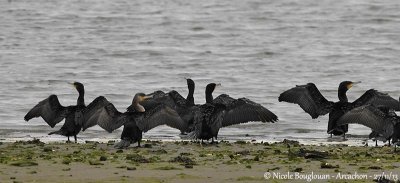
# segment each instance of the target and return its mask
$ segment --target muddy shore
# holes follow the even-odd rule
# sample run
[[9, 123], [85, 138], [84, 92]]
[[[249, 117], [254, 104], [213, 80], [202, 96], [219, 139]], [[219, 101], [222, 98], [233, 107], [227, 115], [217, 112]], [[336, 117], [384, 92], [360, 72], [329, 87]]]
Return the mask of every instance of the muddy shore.
[[89, 142], [76, 144], [56, 142], [44, 143], [39, 140], [30, 141], [0, 142], [0, 182], [285, 182], [289, 181], [294, 182], [371, 182], [380, 177], [393, 182], [399, 179], [400, 171], [400, 149], [396, 153], [393, 147], [365, 147], [342, 145], [303, 145], [295, 141], [286, 140], [282, 142], [268, 143], [254, 143], [242, 141], [232, 142], [220, 142], [216, 144], [202, 144], [186, 141], [167, 142], [159, 141], [142, 141], [142, 147], [138, 148], [133, 145], [127, 149], [118, 150], [113, 148], [114, 140], [107, 143]]

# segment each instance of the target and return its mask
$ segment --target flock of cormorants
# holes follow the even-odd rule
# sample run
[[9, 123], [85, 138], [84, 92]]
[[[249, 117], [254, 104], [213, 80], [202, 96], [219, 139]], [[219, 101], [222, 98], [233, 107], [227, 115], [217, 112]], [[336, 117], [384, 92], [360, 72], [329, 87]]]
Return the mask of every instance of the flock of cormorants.
[[[60, 130], [49, 133], [62, 135], [67, 137], [74, 136], [76, 142], [78, 133], [96, 125], [98, 125], [110, 133], [124, 125], [120, 142], [115, 145], [116, 148], [125, 148], [137, 142], [139, 147], [142, 137], [142, 133], [161, 125], [166, 125], [180, 130], [181, 134], [191, 139], [212, 140], [217, 139], [219, 129], [226, 126], [254, 121], [268, 122], [275, 123], [279, 118], [273, 113], [261, 105], [246, 98], [235, 99], [226, 94], [222, 94], [215, 98], [211, 95], [219, 84], [211, 83], [206, 86], [205, 94], [206, 104], [194, 104], [194, 96], [195, 82], [191, 79], [187, 79], [187, 83], [189, 92], [186, 98], [173, 90], [167, 93], [159, 90], [149, 94], [137, 93], [134, 97], [132, 103], [124, 113], [120, 112], [104, 96], [99, 96], [86, 106], [84, 99], [84, 87], [82, 83], [74, 82], [73, 85], [79, 93], [76, 105], [66, 107], [61, 105], [56, 95], [51, 95], [32, 108], [23, 118], [27, 121], [36, 117], [42, 117], [47, 124], [53, 127], [65, 118], [65, 122]], [[327, 133], [333, 135], [345, 135], [348, 131], [348, 124], [356, 123], [369, 127], [372, 131], [369, 137], [375, 140], [388, 141], [396, 145], [400, 142], [400, 119], [394, 111], [400, 111], [400, 102], [386, 94], [373, 89], [368, 90], [359, 98], [352, 102], [348, 101], [346, 93], [356, 82], [342, 81], [338, 89], [338, 102], [328, 101], [312, 82], [305, 85], [299, 85], [281, 93], [278, 100], [297, 104], [314, 119], [322, 115], [329, 114], [328, 128]]]

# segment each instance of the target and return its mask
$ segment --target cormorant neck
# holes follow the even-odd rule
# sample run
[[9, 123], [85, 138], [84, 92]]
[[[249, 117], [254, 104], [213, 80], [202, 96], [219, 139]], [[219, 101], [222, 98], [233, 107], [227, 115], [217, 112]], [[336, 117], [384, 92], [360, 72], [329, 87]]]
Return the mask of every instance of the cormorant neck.
[[188, 104], [193, 105], [194, 105], [194, 96], [193, 98], [195, 86], [193, 85], [188, 85], [188, 88], [189, 92], [186, 99], [188, 102]]
[[140, 100], [138, 95], [136, 94], [132, 101], [132, 105], [133, 107], [136, 112], [145, 112], [145, 108], [140, 104]]
[[81, 91], [77, 91], [79, 92], [79, 96], [77, 100], [77, 105], [80, 106], [84, 106], [85, 105], [84, 98], [84, 92], [82, 89]]
[[212, 103], [213, 99], [212, 92], [214, 91], [210, 90], [206, 90], [205, 94], [206, 96], [206, 103]]
[[134, 101], [133, 104], [132, 104], [136, 112], [145, 112], [145, 108], [143, 106], [138, 103], [140, 102]]
[[339, 101], [344, 102], [348, 102], [348, 99], [346, 94], [347, 90], [348, 89], [340, 89], [339, 87], [338, 94]]

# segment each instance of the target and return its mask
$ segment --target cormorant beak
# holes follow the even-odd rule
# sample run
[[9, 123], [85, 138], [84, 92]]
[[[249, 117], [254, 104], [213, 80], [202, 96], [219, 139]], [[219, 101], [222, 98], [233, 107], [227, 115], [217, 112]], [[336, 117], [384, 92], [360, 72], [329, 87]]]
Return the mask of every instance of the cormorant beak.
[[349, 89], [353, 86], [357, 84], [361, 83], [361, 81], [356, 81], [358, 82], [352, 82], [346, 87]]
[[153, 95], [145, 95], [147, 96], [142, 96], [140, 100], [140, 101], [144, 101], [145, 100], [153, 97]]
[[75, 89], [76, 87], [75, 83], [68, 82], [68, 84], [72, 85]]
[[146, 95], [148, 96], [144, 96], [143, 99], [146, 99], [153, 98], [153, 95]]
[[214, 91], [216, 88], [220, 88], [222, 86], [221, 83], [217, 83], [215, 86]]

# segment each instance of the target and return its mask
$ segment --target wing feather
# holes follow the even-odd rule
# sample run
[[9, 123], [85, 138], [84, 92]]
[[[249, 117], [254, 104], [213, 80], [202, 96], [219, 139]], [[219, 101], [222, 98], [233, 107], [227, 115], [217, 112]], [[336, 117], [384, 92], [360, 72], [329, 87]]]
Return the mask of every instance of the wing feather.
[[[223, 106], [223, 110], [217, 111], [214, 118], [218, 120], [219, 127], [223, 127], [241, 123], [244, 123], [252, 121], [270, 122], [274, 122], [278, 120], [278, 117], [273, 113], [261, 105], [250, 100], [245, 98], [234, 99], [224, 93], [213, 100], [213, 104], [220, 108], [222, 108], [217, 106]], [[218, 113], [223, 113], [222, 116]]]
[[47, 124], [52, 127], [53, 127], [58, 123], [62, 121], [66, 116], [68, 112], [68, 107], [65, 107], [61, 105], [56, 95], [50, 95], [50, 96], [42, 101], [41, 101], [28, 112], [24, 117], [25, 121], [29, 121], [30, 119], [38, 117], [42, 117]]
[[320, 92], [316, 86], [312, 83], [309, 83], [305, 85], [299, 85], [284, 92], [279, 96], [279, 102], [283, 101], [297, 104], [307, 113], [314, 119], [318, 117], [319, 116], [324, 115], [330, 112], [332, 108], [333, 104], [333, 102], [327, 100]]
[[375, 106], [384, 106], [397, 111], [400, 111], [400, 105], [399, 101], [393, 98], [389, 95], [385, 93], [382, 93], [376, 90], [372, 89], [366, 91], [363, 95], [353, 102], [356, 106], [360, 106], [368, 104], [372, 104]]
[[337, 122], [337, 125], [352, 124], [360, 124], [366, 126], [370, 128], [374, 131], [380, 134], [385, 134], [383, 135], [388, 136], [392, 135], [393, 131], [391, 132], [389, 131], [393, 130], [393, 125], [394, 125], [389, 116], [374, 106], [372, 105], [365, 105], [363, 106], [357, 107], [351, 110], [340, 117]]
[[101, 96], [99, 96], [90, 103], [85, 109], [83, 113], [83, 121], [81, 121], [83, 129], [83, 131], [93, 126], [97, 125], [97, 121], [95, 120], [89, 120], [92, 116], [96, 114], [98, 110], [101, 110], [102, 108], [110, 103], [105, 97]]
[[146, 132], [158, 126], [162, 125], [166, 125], [170, 127], [178, 129], [182, 131], [184, 131], [187, 129], [187, 125], [180, 117], [176, 111], [169, 107], [165, 105], [160, 105], [152, 109], [148, 110], [144, 113], [144, 117], [142, 117], [142, 120], [136, 120], [136, 123], [139, 128], [140, 129], [144, 132]]
[[111, 133], [111, 132], [120, 127], [126, 123], [132, 121], [132, 113], [128, 112], [124, 113], [119, 112], [112, 103], [110, 103], [98, 110], [92, 115], [91, 115], [89, 119], [86, 123], [89, 124], [96, 124], [98, 125], [105, 130]]

